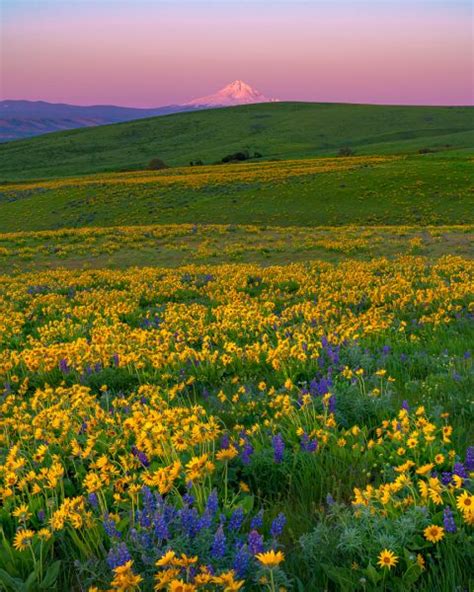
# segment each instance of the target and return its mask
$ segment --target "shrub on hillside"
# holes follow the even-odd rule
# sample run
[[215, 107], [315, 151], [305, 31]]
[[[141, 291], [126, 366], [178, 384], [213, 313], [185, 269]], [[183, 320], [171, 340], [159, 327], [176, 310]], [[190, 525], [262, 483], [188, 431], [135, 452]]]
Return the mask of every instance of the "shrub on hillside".
[[219, 163], [227, 163], [240, 162], [248, 160], [254, 158], [262, 158], [262, 154], [256, 151], [251, 155], [248, 150], [240, 151], [225, 156]]
[[158, 158], [153, 158], [148, 164], [147, 169], [152, 170], [159, 170], [169, 168], [169, 167], [162, 159]]
[[356, 153], [355, 152], [351, 147], [347, 146], [343, 146], [339, 149], [338, 154], [338, 156], [352, 156]]

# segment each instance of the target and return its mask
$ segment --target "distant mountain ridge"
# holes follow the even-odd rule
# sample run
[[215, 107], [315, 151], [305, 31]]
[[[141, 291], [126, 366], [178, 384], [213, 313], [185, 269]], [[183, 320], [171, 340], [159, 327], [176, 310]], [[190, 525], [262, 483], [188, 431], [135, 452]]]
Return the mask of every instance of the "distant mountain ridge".
[[106, 105], [80, 106], [61, 103], [51, 103], [43, 101], [11, 100], [0, 101], [0, 142], [4, 142], [26, 138], [53, 132], [122, 122], [192, 110], [233, 106], [258, 103], [273, 102], [275, 99], [269, 99], [246, 83], [240, 80], [236, 80], [213, 95], [196, 99], [184, 104], [178, 104], [146, 109]]
[[82, 106], [71, 105], [62, 103], [51, 103], [43, 101], [9, 100], [0, 101], [0, 142], [20, 139], [52, 132], [121, 122], [190, 110], [192, 107], [173, 105], [148, 109], [133, 108], [108, 105]]

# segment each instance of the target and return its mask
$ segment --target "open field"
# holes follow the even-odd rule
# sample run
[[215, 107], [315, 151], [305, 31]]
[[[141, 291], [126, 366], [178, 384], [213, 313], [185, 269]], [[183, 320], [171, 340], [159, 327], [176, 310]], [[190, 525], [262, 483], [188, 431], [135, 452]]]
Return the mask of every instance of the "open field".
[[52, 178], [98, 172], [145, 168], [152, 158], [161, 158], [169, 165], [182, 166], [199, 159], [210, 165], [229, 154], [246, 148], [252, 155], [256, 150], [266, 159], [276, 158], [285, 159], [337, 154], [341, 146], [349, 146], [359, 154], [416, 154], [418, 150], [428, 148], [448, 155], [474, 151], [474, 109], [469, 107], [414, 107], [303, 103], [271, 103], [178, 114], [107, 126], [50, 134], [37, 138], [12, 142], [0, 145], [0, 180], [9, 181], [39, 178]]
[[[1, 235], [2, 255], [36, 271], [0, 277], [0, 383], [4, 385], [1, 403], [0, 524], [5, 536], [0, 552], [0, 581], [10, 590], [29, 577], [34, 588], [68, 590], [123, 589], [120, 583], [135, 578], [143, 590], [168, 589], [166, 582], [189, 560], [201, 572], [199, 590], [263, 590], [271, 572], [253, 555], [274, 546], [285, 551], [285, 562], [270, 569], [275, 582], [289, 590], [381, 590], [438, 592], [471, 585], [469, 567], [474, 557], [470, 536], [473, 520], [469, 472], [474, 470], [472, 442], [473, 400], [473, 261], [465, 257], [438, 257], [437, 247], [470, 249], [469, 228], [289, 229], [289, 238], [282, 229], [175, 226], [95, 229]], [[203, 258], [257, 257], [257, 263], [146, 268], [37, 271], [44, 265], [80, 266], [77, 255], [104, 266], [147, 263], [157, 245], [170, 252], [169, 266]], [[317, 261], [262, 267], [264, 248], [274, 257], [282, 250], [287, 261], [308, 249], [341, 259], [339, 263]], [[376, 564], [388, 543], [398, 558], [397, 568], [389, 572]], [[375, 248], [392, 257], [364, 261]], [[113, 569], [131, 556], [134, 568]], [[429, 258], [408, 254], [428, 251]], [[153, 565], [163, 555], [168, 563]]]
[[203, 226], [181, 225], [68, 229], [52, 231], [9, 233], [0, 235], [0, 273], [15, 273], [59, 268], [70, 269], [123, 269], [133, 266], [177, 267], [188, 264], [253, 263], [267, 266], [272, 265], [316, 260], [338, 262], [348, 259], [363, 260], [384, 256], [390, 258], [402, 255], [421, 255], [432, 261], [444, 255], [457, 255], [474, 259], [474, 225], [457, 226], [405, 227], [399, 226], [377, 227], [292, 227], [219, 225]]
[[[462, 592], [473, 589], [474, 461], [474, 365], [474, 209], [471, 110], [324, 105], [280, 104], [211, 111], [53, 135], [0, 147], [0, 212], [0, 590], [7, 592]], [[197, 157], [210, 162], [243, 147], [241, 138], [249, 135], [266, 158], [283, 156], [287, 160], [118, 172], [122, 168], [139, 168], [154, 155], [180, 166]], [[335, 158], [339, 145], [355, 145], [358, 156]], [[424, 146], [440, 152], [416, 154]]]
[[285, 162], [176, 168], [162, 171], [96, 175], [48, 181], [7, 184], [0, 185], [0, 232], [55, 229], [72, 227], [186, 223], [191, 224], [260, 224], [280, 226], [308, 226], [364, 224], [370, 225], [474, 224], [474, 186], [472, 182], [473, 161], [471, 157], [446, 158], [430, 155], [411, 157], [384, 156], [323, 159], [316, 158]]

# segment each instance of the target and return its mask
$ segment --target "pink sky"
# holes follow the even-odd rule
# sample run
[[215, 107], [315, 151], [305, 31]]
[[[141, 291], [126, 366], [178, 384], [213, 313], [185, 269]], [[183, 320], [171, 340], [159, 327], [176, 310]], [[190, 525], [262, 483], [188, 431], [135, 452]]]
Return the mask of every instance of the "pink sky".
[[473, 104], [472, 53], [473, 48], [469, 3], [462, 0], [345, 0], [294, 2], [279, 0], [201, 2], [197, 0], [168, 2], [144, 0], [62, 0], [3, 0], [1, 98], [42, 100], [80, 104], [115, 104], [135, 106], [156, 106], [182, 102], [211, 93], [234, 79], [243, 79], [268, 96], [289, 100], [425, 104]]

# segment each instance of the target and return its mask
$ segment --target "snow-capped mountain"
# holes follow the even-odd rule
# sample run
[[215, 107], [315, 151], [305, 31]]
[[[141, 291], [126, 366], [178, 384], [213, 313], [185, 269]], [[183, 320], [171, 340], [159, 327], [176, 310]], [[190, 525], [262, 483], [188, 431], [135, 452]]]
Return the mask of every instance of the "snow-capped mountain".
[[266, 97], [260, 92], [244, 82], [240, 80], [236, 80], [223, 88], [214, 94], [195, 99], [185, 104], [187, 106], [191, 106], [195, 107], [202, 106], [216, 107], [225, 106], [232, 106], [257, 103], [274, 102], [278, 100], [272, 99]]
[[185, 104], [172, 105], [149, 109], [121, 107], [107, 105], [91, 106], [81, 106], [65, 104], [58, 104], [41, 101], [8, 100], [0, 102], [0, 143], [7, 141], [39, 135], [46, 133], [83, 127], [108, 124], [167, 114], [217, 107], [233, 106], [277, 101], [270, 99], [244, 82], [237, 80], [226, 86], [215, 94], [197, 99]]

